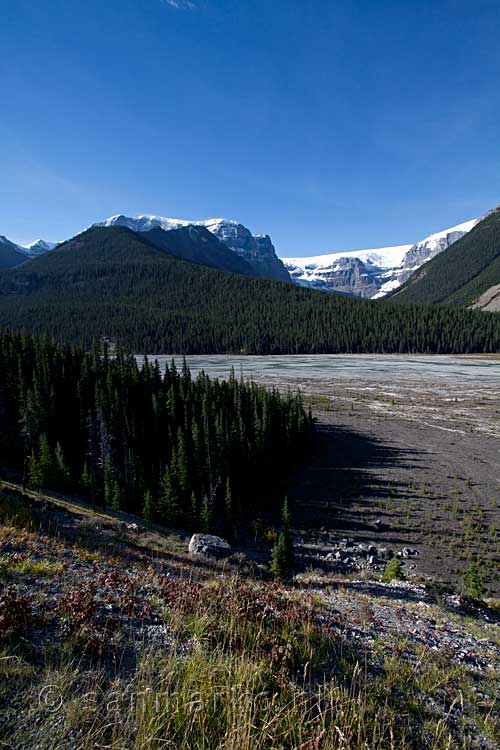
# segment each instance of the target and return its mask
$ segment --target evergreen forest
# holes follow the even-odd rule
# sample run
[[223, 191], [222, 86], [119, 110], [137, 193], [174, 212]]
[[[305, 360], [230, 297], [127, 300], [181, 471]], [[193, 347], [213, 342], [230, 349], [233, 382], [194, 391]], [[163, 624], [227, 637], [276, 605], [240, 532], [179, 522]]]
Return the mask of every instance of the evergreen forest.
[[0, 324], [12, 329], [44, 333], [88, 350], [94, 338], [109, 340], [130, 352], [155, 354], [166, 353], [186, 354], [225, 353], [272, 354], [349, 353], [367, 352], [386, 353], [464, 353], [500, 351], [500, 315], [452, 307], [363, 300], [302, 288], [292, 284], [229, 273], [178, 259], [152, 245], [145, 237], [121, 227], [91, 229], [17, 269], [0, 272]]
[[158, 364], [146, 361], [140, 368], [134, 357], [118, 351], [111, 358], [105, 346], [95, 344], [89, 352], [56, 344], [48, 338], [0, 330], [0, 452], [4, 469], [15, 470], [27, 485], [86, 496], [92, 503], [143, 516], [146, 520], [189, 530], [218, 531], [233, 539], [281, 492], [281, 484], [306, 453], [313, 431], [312, 417], [305, 412], [301, 396], [271, 391], [232, 376], [227, 380], [214, 380], [202, 373], [193, 379], [186, 365], [178, 370], [173, 362], [162, 374]]

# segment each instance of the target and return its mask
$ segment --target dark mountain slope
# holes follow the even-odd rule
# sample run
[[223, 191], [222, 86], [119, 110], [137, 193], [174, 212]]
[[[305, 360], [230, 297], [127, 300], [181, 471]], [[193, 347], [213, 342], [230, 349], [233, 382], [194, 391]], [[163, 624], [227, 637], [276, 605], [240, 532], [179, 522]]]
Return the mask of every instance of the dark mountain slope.
[[0, 325], [48, 332], [57, 338], [89, 346], [93, 337], [106, 336], [137, 352], [223, 353], [242, 352], [262, 354], [344, 352], [459, 352], [492, 351], [500, 349], [500, 316], [435, 306], [420, 307], [365, 301], [317, 292], [286, 283], [226, 273], [180, 260], [156, 248], [141, 235], [123, 227], [91, 229], [20, 268], [0, 273]]
[[471, 305], [484, 292], [492, 286], [500, 283], [500, 207], [489, 214], [467, 234], [440, 254], [425, 264], [411, 276], [407, 282], [390, 297], [391, 301], [409, 303], [435, 303], [465, 305]]
[[140, 233], [142, 237], [158, 248], [167, 252], [181, 259], [226, 271], [248, 275], [256, 275], [250, 264], [230, 249], [204, 226], [191, 225], [168, 231], [156, 227], [146, 232]]
[[21, 251], [17, 245], [13, 243], [5, 237], [0, 235], [0, 270], [13, 268], [27, 261], [28, 257]]

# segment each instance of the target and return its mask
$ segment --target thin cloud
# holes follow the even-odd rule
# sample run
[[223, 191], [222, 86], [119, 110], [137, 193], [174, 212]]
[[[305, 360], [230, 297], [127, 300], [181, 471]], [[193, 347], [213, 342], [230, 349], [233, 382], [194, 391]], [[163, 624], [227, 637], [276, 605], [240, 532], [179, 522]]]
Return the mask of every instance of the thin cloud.
[[196, 4], [191, 0], [162, 0], [162, 3], [176, 9], [181, 10], [192, 10], [196, 8]]

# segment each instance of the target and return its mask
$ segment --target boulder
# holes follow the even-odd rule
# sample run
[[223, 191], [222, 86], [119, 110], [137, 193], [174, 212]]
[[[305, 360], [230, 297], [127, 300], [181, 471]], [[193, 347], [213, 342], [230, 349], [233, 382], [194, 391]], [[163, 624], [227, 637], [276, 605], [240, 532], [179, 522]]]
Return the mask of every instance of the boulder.
[[392, 550], [385, 548], [380, 548], [379, 547], [377, 556], [383, 561], [387, 561], [394, 556]]
[[399, 552], [398, 553], [398, 557], [408, 558], [419, 554], [417, 550], [413, 548], [409, 547], [405, 547]]
[[221, 557], [225, 557], [231, 554], [231, 547], [227, 541], [218, 536], [206, 534], [194, 534], [190, 540], [188, 549], [190, 554], [195, 555], [202, 555], [220, 558]]

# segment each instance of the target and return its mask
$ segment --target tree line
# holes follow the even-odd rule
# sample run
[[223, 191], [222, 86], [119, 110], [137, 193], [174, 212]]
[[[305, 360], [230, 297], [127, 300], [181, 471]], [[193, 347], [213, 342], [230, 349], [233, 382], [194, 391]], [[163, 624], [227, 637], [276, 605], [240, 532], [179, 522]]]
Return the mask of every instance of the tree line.
[[232, 538], [260, 513], [307, 450], [313, 429], [312, 417], [305, 410], [300, 394], [282, 394], [232, 376], [225, 380], [212, 379], [202, 372], [194, 379], [185, 363], [179, 370], [174, 362], [162, 372], [157, 362], [138, 365], [135, 358], [119, 350], [111, 357], [106, 345], [94, 344], [89, 352], [55, 343], [50, 338], [0, 330], [0, 446], [4, 467], [16, 468], [30, 486], [84, 494], [94, 503], [133, 513], [163, 524], [195, 530], [217, 530]]
[[180, 260], [151, 246], [145, 239], [124, 228], [112, 227], [91, 230], [17, 269], [0, 273], [0, 324], [20, 330], [24, 327], [35, 333], [48, 332], [59, 339], [89, 348], [93, 338], [107, 337], [133, 353], [224, 353], [287, 354], [376, 352], [381, 353], [462, 353], [500, 351], [500, 315], [435, 305], [427, 306], [355, 299], [302, 288], [296, 285], [224, 272]]

